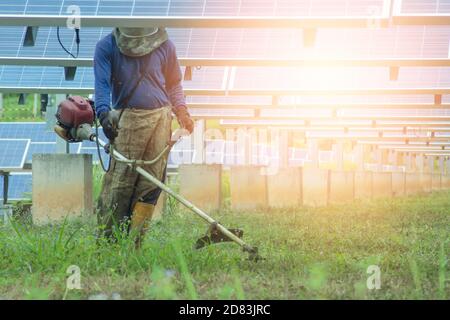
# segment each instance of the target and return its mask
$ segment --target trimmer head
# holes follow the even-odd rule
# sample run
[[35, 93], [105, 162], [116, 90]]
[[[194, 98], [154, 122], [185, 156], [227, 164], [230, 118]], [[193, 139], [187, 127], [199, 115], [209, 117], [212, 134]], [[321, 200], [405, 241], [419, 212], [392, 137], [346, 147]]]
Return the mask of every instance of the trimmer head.
[[[220, 229], [217, 226], [218, 222], [211, 224], [207, 231], [205, 235], [197, 240], [194, 247], [196, 249], [200, 249], [208, 245], [219, 243], [228, 242], [234, 241], [226, 235], [222, 233]], [[258, 252], [258, 248], [246, 245], [242, 247], [244, 252], [246, 252], [250, 255], [248, 257], [252, 262], [256, 262], [263, 259]], [[244, 233], [242, 229], [226, 229], [232, 233], [239, 238], [242, 239]]]
[[[200, 249], [208, 245], [214, 244], [217, 243], [229, 242], [233, 241], [225, 235], [217, 228], [217, 224], [211, 224], [211, 225], [208, 229], [205, 235], [197, 240], [194, 247], [196, 249]], [[241, 238], [243, 237], [243, 230], [239, 229], [228, 229], [229, 231], [238, 237]]]
[[243, 247], [243, 251], [248, 253], [249, 254], [248, 259], [253, 262], [257, 262], [264, 259], [264, 258], [260, 256], [258, 252], [258, 248], [257, 247], [245, 246]]

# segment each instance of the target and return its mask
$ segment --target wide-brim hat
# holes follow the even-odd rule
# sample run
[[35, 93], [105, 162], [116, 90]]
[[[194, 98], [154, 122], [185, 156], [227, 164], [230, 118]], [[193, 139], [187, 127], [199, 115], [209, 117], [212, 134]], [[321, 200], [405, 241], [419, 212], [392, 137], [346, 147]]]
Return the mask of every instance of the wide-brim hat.
[[169, 38], [165, 29], [165, 28], [121, 28], [115, 28], [113, 32], [117, 45], [122, 54], [129, 56], [136, 57], [147, 55], [157, 48]]

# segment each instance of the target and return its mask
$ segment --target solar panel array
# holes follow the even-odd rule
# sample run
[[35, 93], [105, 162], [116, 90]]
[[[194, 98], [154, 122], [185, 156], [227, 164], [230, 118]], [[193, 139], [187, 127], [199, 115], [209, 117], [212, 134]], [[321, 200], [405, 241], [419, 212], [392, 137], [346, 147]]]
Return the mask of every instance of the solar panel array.
[[[183, 83], [184, 89], [215, 89], [217, 94], [188, 95], [188, 103], [193, 104], [210, 103], [214, 108], [192, 109], [192, 114], [199, 118], [222, 118], [221, 125], [226, 126], [280, 125], [298, 128], [307, 125], [312, 132], [305, 132], [306, 137], [326, 138], [351, 138], [360, 137], [376, 139], [381, 134], [376, 130], [380, 125], [384, 131], [383, 138], [390, 140], [410, 134], [425, 141], [432, 136], [436, 143], [449, 141], [450, 109], [438, 105], [450, 103], [450, 66], [429, 67], [411, 66], [401, 67], [395, 80], [391, 80], [393, 69], [385, 66], [332, 66], [304, 66], [286, 67], [264, 66], [205, 66], [193, 69], [193, 79]], [[391, 25], [387, 27], [367, 26], [363, 28], [318, 28], [313, 47], [304, 45], [308, 35], [302, 29], [246, 28], [177, 28], [168, 30], [170, 37], [176, 44], [179, 57], [196, 58], [305, 59], [391, 59], [400, 58], [423, 59], [450, 59], [450, 23], [439, 26]], [[134, 0], [3, 0], [0, 4], [0, 14], [36, 15], [40, 14], [65, 15], [71, 5], [78, 5], [83, 16], [143, 16], [264, 16], [275, 17], [296, 16], [349, 17], [366, 16], [373, 17], [382, 15], [391, 1], [373, 0], [175, 0], [154, 1]], [[62, 67], [47, 66], [0, 65], [0, 88], [13, 87], [91, 89], [94, 82], [92, 67], [78, 67], [74, 80], [66, 81]], [[25, 57], [70, 58], [58, 44], [55, 27], [39, 27], [35, 45], [31, 47], [24, 47], [25, 27], [0, 27], [0, 57]], [[22, 150], [19, 142], [9, 147], [14, 159], [4, 156], [4, 164], [16, 162], [21, 151], [23, 162], [31, 162], [33, 153], [56, 152], [56, 135], [46, 130], [44, 123], [0, 123], [0, 139], [29, 139], [27, 152]], [[206, 142], [205, 161], [211, 163], [236, 164], [245, 156], [232, 141], [215, 140]], [[450, 0], [403, 0], [399, 12], [406, 14], [448, 15], [450, 11]], [[111, 28], [81, 27], [80, 58], [92, 58], [96, 42], [110, 32]], [[191, 139], [185, 139], [175, 146], [169, 157], [169, 164], [191, 163], [196, 156]], [[251, 163], [264, 164], [279, 157], [278, 153], [262, 143], [251, 146]], [[401, 110], [393, 108], [370, 109], [346, 108], [351, 104], [396, 104], [433, 104], [433, 108], [418, 110], [412, 105]], [[386, 89], [411, 89], [407, 94], [390, 94], [386, 92], [374, 94], [321, 94], [328, 91], [348, 90]], [[307, 150], [290, 147], [289, 152], [289, 165], [300, 165], [309, 160]], [[98, 161], [96, 146], [91, 141], [71, 145], [71, 153], [90, 153]], [[75, 50], [75, 38], [72, 30], [61, 28], [61, 39], [70, 50]], [[218, 103], [229, 103], [272, 106], [260, 110], [240, 108], [218, 107]], [[443, 94], [418, 94], [418, 89], [435, 88], [442, 89]], [[319, 161], [329, 161], [334, 156], [332, 151], [321, 151]], [[303, 107], [309, 104], [333, 104], [331, 108]], [[308, 90], [318, 90], [316, 94], [297, 94]], [[24, 180], [25, 175], [10, 180]], [[329, 130], [313, 130], [323, 126]], [[439, 129], [427, 129], [428, 124]], [[345, 128], [337, 130], [337, 124]], [[242, 94], [233, 94], [237, 89]], [[275, 108], [282, 105], [290, 108]]]
[[[380, 57], [447, 58], [450, 34], [450, 26], [400, 26], [385, 28], [341, 29], [319, 29], [314, 48], [304, 48], [302, 30], [292, 29], [170, 29], [169, 33], [177, 48], [179, 57], [267, 57], [276, 58], [321, 57], [332, 53], [333, 57], [374, 58]], [[380, 15], [384, 5], [388, 5], [388, 1], [378, 0], [265, 0], [245, 0], [215, 1], [211, 0], [167, 1], [109, 1], [95, 0], [73, 1], [35, 0], [25, 1], [5, 0], [0, 5], [0, 13], [17, 14], [65, 14], [70, 5], [79, 5], [82, 15], [125, 15], [186, 16], [315, 16], [363, 16]], [[390, 83], [387, 68], [255, 68], [233, 67], [232, 88], [294, 88], [303, 87], [336, 88], [345, 87], [362, 88], [378, 86], [411, 87], [431, 86], [450, 87], [450, 74], [447, 68], [401, 68], [397, 83]], [[63, 68], [53, 67], [3, 66], [0, 70], [0, 86], [62, 87], [93, 88], [93, 74], [91, 68], [79, 68], [74, 81], [65, 81]], [[35, 47], [23, 47], [24, 27], [3, 27], [5, 36], [0, 38], [0, 56], [35, 57], [69, 57], [57, 43], [55, 27], [40, 27]], [[200, 70], [194, 70], [193, 80], [184, 82], [185, 88], [222, 88], [225, 74], [230, 70], [225, 67], [205, 67]], [[415, 12], [435, 14], [441, 14], [450, 12], [450, 0], [415, 1], [402, 1], [401, 11], [407, 13]], [[92, 58], [96, 42], [109, 32], [111, 28], [81, 28], [81, 38], [80, 57]], [[191, 101], [229, 102], [251, 100], [243, 97], [191, 97]], [[73, 31], [62, 28], [61, 33], [63, 41], [71, 50], [75, 48]], [[431, 97], [417, 96], [411, 97], [384, 97], [385, 100], [406, 99], [419, 102]], [[374, 97], [362, 97], [361, 101], [366, 102]], [[270, 96], [260, 101], [270, 102]], [[447, 96], [443, 101], [449, 101]]]
[[[24, 122], [20, 123], [8, 122], [0, 122], [0, 151], [1, 149], [0, 158], [14, 159], [19, 164], [16, 168], [22, 168], [24, 163], [32, 163], [32, 154], [39, 153], [56, 153], [56, 141], [57, 137], [55, 133], [47, 129], [46, 123], [42, 122]], [[93, 162], [98, 163], [98, 156], [95, 142], [84, 141], [81, 143], [70, 143], [70, 153], [82, 153], [93, 154]], [[108, 157], [102, 148], [100, 148], [103, 160], [107, 163]], [[99, 128], [99, 138], [106, 141], [106, 139], [101, 128]], [[25, 151], [21, 153], [22, 144], [27, 141], [28, 145]], [[8, 142], [8, 148], [2, 148], [2, 141]], [[0, 168], [5, 168], [0, 160]], [[18, 162], [19, 158], [24, 161]]]

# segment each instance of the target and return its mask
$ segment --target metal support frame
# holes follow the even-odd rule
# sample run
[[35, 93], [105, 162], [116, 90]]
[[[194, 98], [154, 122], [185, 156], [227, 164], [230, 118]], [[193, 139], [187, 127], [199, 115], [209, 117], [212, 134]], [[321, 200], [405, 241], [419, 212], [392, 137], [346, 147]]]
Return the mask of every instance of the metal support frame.
[[6, 205], [8, 200], [9, 179], [10, 173], [11, 172], [0, 170], [0, 176], [3, 176], [3, 205]]
[[116, 15], [94, 16], [54, 15], [43, 14], [35, 15], [11, 14], [0, 14], [0, 26], [66, 26], [67, 19], [80, 18], [82, 27], [156, 27], [179, 28], [303, 28], [307, 29], [322, 28], [369, 28], [375, 24], [380, 27], [387, 27], [391, 25], [450, 25], [450, 14], [446, 13], [440, 14], [403, 14], [395, 10], [391, 13], [383, 7], [382, 14], [378, 16], [278, 16], [236, 16], [232, 17], [216, 16], [124, 16]]
[[[68, 19], [79, 18], [81, 23], [81, 27], [155, 27], [178, 28], [272, 28], [277, 29], [281, 28], [298, 29], [332, 28], [366, 28], [376, 23], [381, 27], [388, 27], [389, 23], [389, 17], [385, 15], [383, 16], [311, 16], [139, 16], [122, 16], [118, 15], [90, 16], [60, 15], [36, 14], [31, 15], [15, 14], [0, 14], [0, 26], [66, 26]], [[433, 23], [428, 17], [424, 24]], [[414, 23], [421, 22], [417, 18]]]
[[23, 42], [23, 46], [28, 47], [34, 46], [35, 45], [38, 29], [38, 27], [36, 26], [27, 26], [24, 39]]
[[[220, 89], [185, 89], [184, 91], [186, 96], [326, 96], [357, 95], [437, 95], [450, 94], [450, 88], [444, 87], [442, 88], [376, 88], [354, 89], [266, 89], [232, 89], [228, 90]], [[1, 86], [0, 91], [4, 93], [58, 93], [94, 94], [94, 88], [90, 87], [32, 87], [10, 86]]]
[[65, 80], [68, 81], [73, 81], [75, 77], [77, 69], [77, 67], [73, 66], [67, 66], [63, 68], [65, 69], [64, 70]]
[[[351, 59], [344, 59], [308, 58], [304, 59], [258, 58], [202, 58], [180, 57], [178, 60], [181, 66], [200, 67], [298, 67], [388, 67], [392, 68], [409, 67], [450, 67], [450, 58], [387, 58], [359, 59], [355, 58]], [[93, 67], [93, 58], [84, 58], [70, 59], [66, 58], [28, 57], [16, 57], [2, 56], [0, 59], [0, 65], [17, 65], [40, 66], [67, 67], [67, 66], [86, 67]]]
[[0, 117], [4, 116], [3, 115], [4, 108], [3, 101], [3, 93], [0, 92]]

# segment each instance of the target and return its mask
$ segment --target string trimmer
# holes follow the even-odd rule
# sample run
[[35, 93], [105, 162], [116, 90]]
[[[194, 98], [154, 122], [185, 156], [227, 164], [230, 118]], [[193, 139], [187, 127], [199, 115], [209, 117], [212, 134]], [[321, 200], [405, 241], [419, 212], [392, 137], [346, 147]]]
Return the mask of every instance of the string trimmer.
[[209, 224], [208, 232], [196, 242], [194, 248], [199, 249], [210, 244], [232, 241], [242, 247], [243, 251], [248, 253], [251, 260], [260, 260], [257, 247], [250, 246], [242, 240], [243, 231], [239, 229], [228, 229], [199, 208], [142, 168], [141, 165], [148, 164], [155, 162], [167, 152], [169, 152], [172, 146], [179, 140], [182, 135], [177, 132], [173, 134], [171, 141], [166, 147], [155, 159], [147, 161], [127, 158], [115, 149], [112, 144], [106, 143], [99, 138], [97, 132], [93, 133], [92, 127], [95, 122], [95, 116], [93, 102], [82, 97], [77, 96], [73, 96], [64, 101], [59, 104], [56, 116], [57, 120], [55, 131], [60, 137], [69, 142], [80, 142], [84, 140], [93, 141], [107, 150], [111, 156], [117, 161], [125, 163], [137, 172], [143, 177], [148, 180], [182, 204]]

